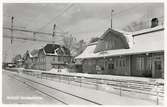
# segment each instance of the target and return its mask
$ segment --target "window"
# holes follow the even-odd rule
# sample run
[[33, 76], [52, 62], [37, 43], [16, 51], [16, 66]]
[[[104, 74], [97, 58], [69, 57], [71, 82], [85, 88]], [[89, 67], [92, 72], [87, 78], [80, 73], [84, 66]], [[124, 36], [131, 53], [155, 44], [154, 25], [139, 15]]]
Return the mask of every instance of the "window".
[[137, 57], [136, 60], [136, 67], [137, 71], [141, 71], [144, 70], [144, 57], [140, 56], [141, 57]]
[[111, 63], [108, 65], [108, 69], [114, 69], [114, 65], [115, 64]]
[[88, 65], [91, 66], [92, 64], [92, 60], [88, 60]]
[[152, 69], [152, 57], [147, 57], [147, 67], [146, 67], [148, 71], [151, 71]]
[[123, 67], [125, 67], [125, 59], [121, 60], [123, 61]]
[[123, 61], [119, 60], [120, 64], [120, 68], [122, 66], [122, 62]]
[[105, 49], [108, 49], [108, 42], [106, 40], [105, 45]]
[[55, 61], [55, 57], [53, 57], [53, 61]]
[[58, 56], [58, 61], [61, 61], [61, 56]]
[[115, 63], [116, 67], [118, 67], [118, 60], [116, 59], [115, 61], [116, 65]]

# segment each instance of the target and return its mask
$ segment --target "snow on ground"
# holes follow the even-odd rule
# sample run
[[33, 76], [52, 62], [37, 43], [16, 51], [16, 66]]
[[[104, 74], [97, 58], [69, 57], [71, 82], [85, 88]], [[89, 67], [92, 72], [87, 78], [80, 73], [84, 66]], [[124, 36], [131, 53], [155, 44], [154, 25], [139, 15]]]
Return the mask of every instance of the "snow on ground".
[[54, 73], [60, 73], [58, 72], [63, 73], [68, 73], [68, 69], [67, 68], [61, 69], [57, 69], [53, 68], [50, 70], [45, 72]]
[[[97, 86], [93, 85], [82, 84], [82, 87], [78, 87], [80, 86], [80, 84], [72, 81], [71, 80], [69, 85], [68, 81], [60, 80], [62, 81], [60, 81], [56, 79], [48, 80], [42, 79], [42, 80], [38, 78], [34, 77], [24, 74], [21, 73], [20, 76], [23, 76], [32, 80], [37, 81], [43, 83], [45, 83], [47, 85], [52, 86], [61, 90], [78, 95], [80, 95], [87, 98], [87, 97], [93, 100], [95, 99], [96, 100], [96, 96], [98, 100], [97, 101], [99, 101], [105, 104], [116, 104], [123, 105], [121, 104], [132, 105], [139, 104], [139, 105], [143, 104], [145, 105], [150, 104], [155, 105], [156, 103], [156, 96], [154, 97], [152, 96], [135, 93], [127, 92], [122, 91], [122, 96], [119, 96], [119, 90], [115, 89], [111, 86], [108, 86], [104, 84], [99, 86], [99, 89], [95, 91], [96, 87]], [[159, 99], [161, 104], [163, 104], [163, 99]], [[107, 101], [102, 101], [105, 99], [104, 98], [108, 99]], [[112, 99], [114, 101], [109, 101], [109, 99]], [[101, 91], [104, 90], [106, 91]], [[103, 99], [101, 99], [102, 97]], [[132, 99], [134, 100], [131, 100]]]
[[[62, 83], [49, 80], [43, 79], [38, 78], [23, 74], [20, 74], [20, 76], [22, 76], [26, 78], [28, 78], [35, 81], [42, 83], [46, 85], [48, 85], [64, 91], [67, 92], [77, 95], [78, 95], [82, 97], [87, 98], [100, 103], [102, 104], [119, 105], [156, 105], [156, 101], [149, 101], [144, 99], [140, 99], [124, 96], [120, 96], [112, 93], [108, 93], [103, 91], [88, 89], [90, 88], [80, 87], [76, 86]], [[109, 89], [110, 88], [104, 85], [105, 88]]]
[[56, 101], [49, 97], [43, 94], [28, 86], [12, 78], [5, 74], [7, 73], [3, 72], [2, 79], [3, 79], [2, 82], [2, 102], [5, 104], [61, 104], [60, 102]]
[[72, 76], [78, 76], [89, 77], [103, 79], [113, 79], [126, 81], [127, 80], [140, 81], [154, 83], [158, 82], [159, 83], [164, 83], [164, 79], [149, 78], [141, 77], [127, 76], [123, 76], [109, 75], [92, 74], [80, 73], [72, 73], [68, 72], [68, 69], [61, 69], [61, 73], [60, 71], [59, 73], [57, 69], [51, 69], [50, 71], [46, 71], [36, 70], [29, 69], [30, 71], [39, 72], [45, 72], [55, 74], [60, 74]]

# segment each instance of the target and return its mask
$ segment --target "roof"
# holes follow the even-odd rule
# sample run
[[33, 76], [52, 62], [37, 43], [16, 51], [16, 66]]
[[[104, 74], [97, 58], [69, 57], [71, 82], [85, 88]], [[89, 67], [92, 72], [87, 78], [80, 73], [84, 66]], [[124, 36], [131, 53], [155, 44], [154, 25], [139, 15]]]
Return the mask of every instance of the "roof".
[[85, 51], [80, 55], [77, 57], [76, 58], [76, 59], [80, 59], [95, 58], [105, 57], [112, 56], [116, 56], [129, 55], [136, 54], [149, 53], [160, 52], [162, 51], [163, 53], [163, 49], [159, 49], [153, 48], [155, 49], [148, 49], [150, 48], [146, 49], [148, 48], [143, 49], [145, 48], [141, 49], [133, 49], [135, 48], [131, 49], [125, 49], [111, 50], [106, 51], [102, 52], [94, 53], [89, 53], [91, 49], [92, 50], [95, 46], [95, 45], [91, 47], [90, 46], [86, 49], [86, 53]]
[[160, 30], [164, 30], [164, 27], [161, 25], [151, 28], [145, 29], [131, 33], [134, 35], [132, 36], [136, 36], [148, 33], [155, 32]]
[[34, 57], [38, 57], [38, 54], [39, 50], [37, 49], [35, 49], [30, 52], [29, 53], [29, 54], [31, 58]]
[[119, 30], [108, 28], [100, 38], [101, 39], [102, 39], [106, 36], [107, 36], [109, 32], [110, 32], [118, 37], [120, 37], [120, 39], [124, 40], [121, 42], [125, 42], [124, 43], [127, 48], [129, 48], [128, 40], [125, 35], [129, 34], [127, 33], [129, 32], [124, 32]]
[[61, 54], [66, 55], [70, 55], [70, 50], [66, 48], [63, 46], [56, 44], [47, 44], [43, 49], [44, 53], [47, 55], [58, 55], [60, 54], [63, 55]]
[[132, 43], [133, 43], [131, 47], [128, 49], [120, 49], [104, 51], [100, 52], [94, 53], [94, 51], [96, 47], [97, 43], [96, 44], [88, 45], [86, 49], [85, 49], [83, 53], [76, 57], [76, 59], [81, 59], [92, 58], [96, 58], [112, 56], [130, 55], [135, 54], [147, 53], [162, 52], [164, 51], [164, 35], [162, 30], [157, 30], [161, 28], [159, 27], [155, 28], [151, 28], [147, 30], [145, 30], [139, 31], [134, 33], [137, 34], [142, 34], [139, 36], [134, 36], [132, 40], [133, 40]]

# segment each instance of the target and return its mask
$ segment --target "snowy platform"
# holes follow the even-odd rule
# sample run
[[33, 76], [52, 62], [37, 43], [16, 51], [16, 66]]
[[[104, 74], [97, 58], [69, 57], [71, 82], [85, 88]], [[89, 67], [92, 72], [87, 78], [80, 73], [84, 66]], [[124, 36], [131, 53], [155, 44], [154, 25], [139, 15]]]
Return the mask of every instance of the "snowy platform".
[[78, 95], [85, 98], [92, 100], [104, 105], [156, 105], [156, 101], [150, 101], [142, 99], [137, 99], [125, 96], [121, 96], [110, 93], [105, 92], [97, 90], [95, 90], [83, 87], [80, 87], [68, 84], [58, 82], [45, 79], [42, 79], [34, 77], [24, 74], [20, 73], [22, 74], [19, 74], [19, 76], [29, 79], [33, 80], [34, 81], [39, 82], [46, 85], [57, 88], [57, 89], [62, 90], [69, 93], [76, 95]]
[[73, 76], [88, 77], [93, 78], [103, 79], [107, 79], [118, 80], [125, 81], [129, 80], [130, 81], [143, 82], [154, 83], [158, 82], [159, 83], [164, 84], [164, 79], [156, 79], [152, 78], [138, 77], [128, 76], [124, 76], [108, 75], [93, 74], [79, 73], [71, 73], [67, 71], [67, 69], [60, 70], [63, 72], [56, 72], [59, 70], [55, 69], [51, 69], [50, 71], [45, 71], [37, 70], [27, 69], [28, 71], [37, 72], [44, 73], [57, 74], [61, 75], [62, 73], [62, 75]]

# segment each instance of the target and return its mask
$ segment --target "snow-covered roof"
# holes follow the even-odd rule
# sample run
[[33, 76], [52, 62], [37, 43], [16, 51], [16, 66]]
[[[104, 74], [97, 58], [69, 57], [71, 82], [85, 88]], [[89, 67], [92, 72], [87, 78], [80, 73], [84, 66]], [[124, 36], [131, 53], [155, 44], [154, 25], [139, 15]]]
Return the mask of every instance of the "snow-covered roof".
[[33, 55], [30, 51], [29, 54], [30, 58], [38, 57], [38, 53], [34, 54]]
[[[163, 30], [159, 30], [163, 28], [161, 27], [157, 27], [153, 28], [149, 28], [148, 30], [144, 30], [133, 33], [136, 34], [140, 34], [140, 36], [134, 36], [132, 40], [134, 41], [130, 42], [132, 46], [128, 49], [119, 49], [111, 50], [100, 52], [94, 53], [95, 48], [97, 43], [96, 44], [88, 45], [86, 49], [85, 49], [83, 53], [82, 53], [78, 56], [75, 58], [78, 59], [95, 58], [106, 57], [111, 56], [115, 56], [128, 55], [135, 54], [148, 53], [159, 52], [164, 51], [164, 34]], [[146, 33], [146, 32], [150, 32], [151, 33]]]
[[43, 49], [45, 55], [49, 55], [56, 56], [60, 54], [62, 54], [64, 56], [69, 56], [70, 54], [70, 50], [66, 48], [63, 46], [61, 46], [57, 44], [47, 44]]
[[165, 28], [161, 25], [151, 28], [149, 28], [138, 31], [133, 32], [132, 35], [134, 36], [141, 35], [147, 33], [154, 32]]
[[96, 47], [94, 46], [90, 48], [85, 49], [88, 50], [86, 53], [85, 50], [82, 54], [77, 57], [76, 58], [76, 59], [80, 59], [93, 58], [98, 58], [103, 57], [114, 56], [129, 55], [136, 54], [147, 53], [160, 52], [164, 50], [162, 49], [157, 49], [155, 48], [151, 49], [147, 48], [143, 49], [133, 49], [135, 48], [131, 49], [125, 49], [111, 50], [101, 52], [95, 53], [89, 53], [89, 51], [91, 48]]

